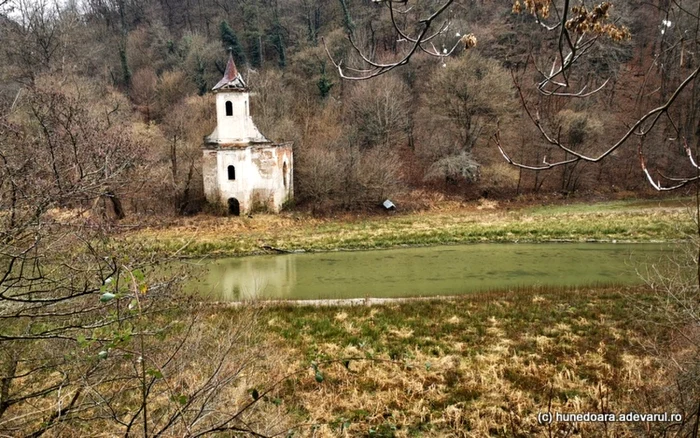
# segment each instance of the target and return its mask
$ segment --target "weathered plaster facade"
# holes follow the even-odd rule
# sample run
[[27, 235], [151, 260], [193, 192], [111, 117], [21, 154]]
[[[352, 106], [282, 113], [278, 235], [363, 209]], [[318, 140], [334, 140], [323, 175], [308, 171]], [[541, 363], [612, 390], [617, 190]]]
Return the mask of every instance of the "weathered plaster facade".
[[283, 204], [293, 197], [293, 156], [291, 143], [275, 144], [264, 137], [253, 123], [249, 109], [249, 91], [230, 56], [224, 77], [213, 89], [216, 96], [217, 126], [212, 134], [205, 138], [203, 148], [203, 174], [205, 195], [209, 203], [225, 205], [230, 214], [245, 214], [255, 209], [279, 212]]

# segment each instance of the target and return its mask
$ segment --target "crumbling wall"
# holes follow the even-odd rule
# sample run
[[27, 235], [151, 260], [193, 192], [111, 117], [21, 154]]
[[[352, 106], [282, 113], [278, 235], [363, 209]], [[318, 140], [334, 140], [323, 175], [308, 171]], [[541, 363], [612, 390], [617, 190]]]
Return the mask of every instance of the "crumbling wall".
[[[239, 202], [241, 214], [246, 214], [254, 210], [260, 211], [279, 212], [284, 203], [293, 197], [293, 160], [291, 143], [279, 145], [268, 143], [267, 144], [229, 145], [216, 145], [210, 150], [204, 149], [204, 161], [205, 193], [209, 202], [227, 205], [229, 198], [236, 198]], [[235, 166], [235, 179], [229, 180], [228, 166]]]
[[202, 170], [204, 194], [208, 202], [213, 203], [219, 202], [218, 178], [217, 163], [217, 151], [204, 149], [203, 153]]

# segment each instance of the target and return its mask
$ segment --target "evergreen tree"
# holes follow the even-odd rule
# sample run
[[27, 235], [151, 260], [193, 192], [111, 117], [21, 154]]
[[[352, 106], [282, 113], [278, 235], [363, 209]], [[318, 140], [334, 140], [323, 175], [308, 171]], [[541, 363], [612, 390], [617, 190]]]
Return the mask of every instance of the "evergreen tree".
[[121, 70], [122, 68], [122, 78], [123, 82], [127, 89], [131, 87], [131, 78], [132, 76], [131, 71], [128, 65], [126, 49], [121, 47], [120, 47], [119, 51]]
[[250, 2], [242, 5], [242, 13], [245, 25], [244, 34], [244, 39], [247, 45], [248, 53], [248, 57], [250, 61], [250, 65], [254, 68], [258, 68], [262, 66], [263, 60], [263, 34], [260, 23], [261, 17], [261, 13], [259, 5], [255, 2]]
[[271, 32], [271, 42], [278, 54], [278, 64], [280, 68], [284, 68], [286, 65], [286, 50], [284, 45], [284, 41], [282, 33], [282, 27], [277, 18], [277, 16]]
[[339, 0], [342, 8], [343, 14], [343, 23], [345, 27], [348, 34], [353, 35], [355, 26], [351, 17], [345, 0]]
[[260, 32], [252, 31], [247, 33], [248, 53], [250, 59], [250, 63], [252, 67], [257, 68], [261, 67], [262, 63], [262, 44]]
[[334, 84], [328, 77], [326, 73], [325, 63], [321, 65], [321, 76], [317, 82], [317, 86], [319, 90], [321, 98], [325, 98], [329, 95], [330, 91]]
[[197, 55], [196, 62], [196, 68], [195, 72], [194, 81], [196, 85], [200, 96], [205, 95], [209, 88], [205, 76], [206, 70], [205, 65], [202, 59]]
[[246, 63], [246, 58], [245, 53], [235, 33], [226, 21], [222, 21], [220, 24], [220, 32], [222, 43], [226, 48], [231, 50], [233, 58], [237, 65], [241, 66]]

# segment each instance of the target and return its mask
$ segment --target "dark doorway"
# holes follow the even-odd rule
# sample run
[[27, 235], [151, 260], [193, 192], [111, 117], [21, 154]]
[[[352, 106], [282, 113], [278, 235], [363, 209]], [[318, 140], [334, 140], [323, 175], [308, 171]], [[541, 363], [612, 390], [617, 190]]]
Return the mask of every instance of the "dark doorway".
[[240, 214], [240, 206], [239, 201], [235, 198], [229, 198], [228, 201], [228, 212], [230, 215], [239, 216]]

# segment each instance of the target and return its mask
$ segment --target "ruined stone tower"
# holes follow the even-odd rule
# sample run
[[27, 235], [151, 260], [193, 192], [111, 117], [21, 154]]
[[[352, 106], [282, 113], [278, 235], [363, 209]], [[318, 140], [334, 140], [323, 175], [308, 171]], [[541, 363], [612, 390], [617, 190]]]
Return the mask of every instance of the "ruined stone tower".
[[204, 193], [209, 203], [224, 205], [231, 215], [245, 214], [253, 210], [264, 210], [272, 212], [279, 212], [283, 204], [293, 197], [292, 168], [293, 164], [292, 143], [275, 144], [263, 136], [254, 124], [250, 115], [249, 106], [250, 99], [248, 89], [231, 56], [230, 57], [223, 77], [212, 89], [216, 97], [217, 126], [211, 135], [205, 137], [203, 147], [203, 171]]

